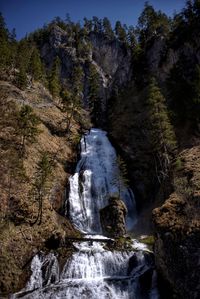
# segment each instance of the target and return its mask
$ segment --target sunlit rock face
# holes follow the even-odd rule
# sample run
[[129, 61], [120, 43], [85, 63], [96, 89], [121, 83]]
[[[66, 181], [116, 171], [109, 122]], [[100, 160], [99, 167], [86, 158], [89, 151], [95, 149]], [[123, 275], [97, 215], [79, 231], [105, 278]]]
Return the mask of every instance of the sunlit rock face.
[[60, 75], [62, 83], [67, 86], [70, 84], [70, 80], [75, 66], [80, 65], [83, 71], [83, 102], [86, 108], [90, 108], [88, 103], [89, 81], [89, 64], [92, 64], [95, 68], [98, 75], [98, 96], [100, 100], [99, 103], [99, 112], [101, 115], [101, 121], [96, 120], [98, 126], [102, 127], [106, 124], [107, 103], [113, 91], [117, 92], [127, 84], [132, 78], [132, 59], [131, 50], [128, 48], [121, 42], [114, 38], [113, 40], [109, 40], [104, 34], [100, 33], [91, 32], [84, 41], [86, 48], [89, 44], [90, 50], [86, 57], [80, 56], [77, 47], [70, 39], [67, 33], [57, 25], [53, 25], [50, 31], [47, 39], [41, 47], [41, 55], [47, 67], [50, 70], [57, 55], [60, 59], [61, 63], [60, 68]]

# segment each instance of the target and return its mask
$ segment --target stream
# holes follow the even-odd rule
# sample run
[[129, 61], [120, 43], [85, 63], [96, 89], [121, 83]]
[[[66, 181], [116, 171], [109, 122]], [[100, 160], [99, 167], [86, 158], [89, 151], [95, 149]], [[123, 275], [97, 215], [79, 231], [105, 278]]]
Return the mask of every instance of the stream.
[[70, 219], [73, 224], [88, 240], [73, 243], [76, 250], [71, 257], [66, 262], [61, 271], [55, 252], [45, 255], [41, 253], [36, 255], [33, 259], [31, 265], [32, 274], [25, 288], [21, 292], [14, 294], [11, 298], [36, 299], [44, 298], [61, 299], [158, 299], [157, 281], [154, 266], [153, 254], [149, 252], [147, 246], [133, 239], [131, 242], [131, 249], [121, 251], [108, 249], [102, 239], [108, 240], [102, 230], [99, 211], [108, 205], [110, 197], [116, 197], [120, 191], [120, 196], [127, 208], [126, 225], [127, 232], [133, 232], [137, 219], [137, 215], [135, 201], [133, 193], [123, 182], [117, 160], [117, 156], [115, 150], [109, 140], [105, 131], [98, 129], [91, 129], [88, 133], [83, 136], [81, 140], [81, 155], [74, 175], [70, 177], [70, 192], [66, 204], [66, 214]]

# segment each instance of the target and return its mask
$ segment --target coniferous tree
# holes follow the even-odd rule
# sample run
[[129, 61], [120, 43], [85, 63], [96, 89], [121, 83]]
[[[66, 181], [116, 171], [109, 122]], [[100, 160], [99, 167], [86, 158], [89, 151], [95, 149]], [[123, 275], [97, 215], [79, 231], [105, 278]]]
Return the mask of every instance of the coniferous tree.
[[126, 31], [124, 27], [122, 25], [120, 21], [117, 21], [115, 25], [115, 33], [118, 39], [122, 42], [126, 42], [126, 36], [127, 38], [126, 34]]
[[84, 20], [84, 28], [86, 29], [87, 33], [91, 32], [92, 30], [93, 24], [92, 20], [90, 20], [85, 17]]
[[170, 23], [169, 19], [165, 14], [160, 11], [156, 12], [152, 5], [151, 5], [147, 2], [145, 2], [145, 7], [138, 20], [139, 38], [140, 43], [144, 46], [148, 40], [157, 35], [166, 35], [169, 33], [170, 27]]
[[19, 87], [21, 89], [25, 89], [23, 88], [27, 87], [28, 82], [27, 75], [25, 68], [22, 66], [20, 66], [16, 75], [15, 81], [18, 88]]
[[16, 67], [20, 69], [24, 69], [25, 73], [26, 72], [28, 71], [28, 67], [30, 62], [31, 52], [31, 45], [26, 37], [25, 39], [21, 40], [18, 44], [17, 50], [16, 63]]
[[57, 56], [54, 61], [52, 68], [50, 72], [49, 79], [49, 89], [50, 91], [53, 96], [58, 96], [61, 90], [61, 86], [59, 77], [60, 69], [60, 60], [58, 56]]
[[72, 76], [72, 94], [70, 106], [68, 108], [67, 127], [67, 134], [70, 130], [71, 122], [74, 116], [76, 111], [81, 107], [81, 103], [83, 90], [83, 70], [81, 66], [79, 65], [78, 65], [74, 67], [74, 68]]
[[32, 143], [36, 141], [36, 138], [40, 132], [40, 131], [37, 126], [39, 125], [39, 119], [33, 111], [32, 107], [28, 106], [29, 105], [24, 105], [18, 113], [17, 118], [17, 122], [18, 122], [16, 130], [16, 133], [21, 139], [20, 147], [22, 155], [24, 155], [25, 151], [26, 144], [27, 142], [31, 142]]
[[113, 174], [114, 178], [112, 182], [117, 187], [118, 191], [118, 197], [121, 198], [122, 188], [123, 186], [127, 187], [129, 182], [128, 179], [128, 174], [126, 164], [124, 160], [119, 156], [118, 155], [116, 161], [114, 161], [114, 171], [115, 173]]
[[99, 86], [99, 75], [94, 64], [90, 63], [89, 66], [89, 90], [88, 94], [89, 106], [91, 112], [92, 118], [94, 122], [98, 122], [101, 118], [101, 99], [99, 93], [100, 93]]
[[137, 44], [135, 32], [135, 28], [133, 26], [129, 26], [127, 36], [127, 40], [129, 45], [133, 50]]
[[37, 48], [35, 47], [34, 47], [32, 52], [29, 65], [28, 70], [31, 75], [36, 81], [40, 80], [44, 78], [44, 69], [41, 60], [39, 52]]
[[95, 16], [94, 15], [92, 20], [93, 22], [93, 31], [97, 33], [101, 33], [102, 31], [102, 20], [101, 20], [97, 17]]
[[37, 164], [35, 175], [35, 180], [34, 180], [32, 192], [35, 199], [38, 203], [39, 207], [38, 208], [38, 214], [35, 220], [32, 224], [33, 225], [37, 223], [38, 222], [39, 226], [42, 222], [43, 206], [43, 202], [49, 191], [49, 180], [52, 173], [53, 168], [54, 164], [54, 161], [47, 152], [43, 152], [41, 155], [40, 159]]
[[113, 32], [111, 24], [108, 18], [105, 17], [103, 20], [103, 25], [104, 33], [108, 39], [112, 40], [114, 37], [114, 32]]
[[0, 69], [3, 70], [9, 66], [10, 66], [11, 60], [11, 49], [9, 41], [9, 32], [7, 28], [3, 17], [1, 13], [0, 14]]
[[29, 43], [27, 38], [25, 38], [18, 43], [17, 48], [16, 61], [15, 63], [17, 70], [15, 81], [17, 86], [22, 89], [23, 89], [27, 86], [28, 82], [28, 76], [27, 78], [28, 71], [28, 67], [30, 62], [31, 52], [31, 47]]
[[61, 95], [63, 107], [63, 112], [66, 113], [65, 121], [66, 123], [66, 133], [69, 134], [71, 126], [72, 121], [78, 113], [79, 109], [80, 110], [83, 93], [83, 77], [84, 75], [82, 67], [80, 65], [76, 65], [73, 70], [72, 75], [72, 86], [70, 90], [65, 87], [64, 86], [61, 92]]
[[156, 172], [157, 172], [157, 177], [160, 183], [168, 174], [170, 164], [175, 154], [177, 144], [176, 143], [176, 139], [174, 131], [170, 121], [167, 108], [165, 99], [162, 94], [154, 78], [152, 78], [148, 87], [146, 100], [149, 118], [150, 136], [150, 142], [152, 146], [152, 151], [154, 155]]

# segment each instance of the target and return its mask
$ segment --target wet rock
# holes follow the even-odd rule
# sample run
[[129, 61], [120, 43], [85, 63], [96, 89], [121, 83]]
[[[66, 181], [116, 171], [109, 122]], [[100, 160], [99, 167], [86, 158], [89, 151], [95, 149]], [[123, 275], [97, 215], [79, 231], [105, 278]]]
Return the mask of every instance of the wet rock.
[[152, 283], [152, 281], [153, 269], [151, 268], [149, 269], [142, 274], [139, 278], [140, 286], [141, 289], [144, 294], [148, 292], [149, 291], [150, 291]]
[[109, 205], [104, 208], [100, 211], [100, 218], [103, 231], [107, 236], [112, 237], [117, 237], [122, 236], [126, 234], [126, 229], [125, 218], [127, 213], [127, 209], [123, 201], [117, 198], [111, 198], [110, 203]]
[[129, 260], [128, 270], [127, 275], [131, 275], [130, 274], [134, 268], [138, 266], [138, 260], [136, 254], [134, 254]]

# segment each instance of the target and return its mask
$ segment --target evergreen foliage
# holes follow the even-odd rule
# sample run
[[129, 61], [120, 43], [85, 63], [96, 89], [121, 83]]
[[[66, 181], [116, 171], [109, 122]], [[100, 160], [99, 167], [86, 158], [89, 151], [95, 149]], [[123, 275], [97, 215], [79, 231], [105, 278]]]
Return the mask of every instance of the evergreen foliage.
[[121, 196], [122, 186], [123, 186], [127, 187], [129, 182], [128, 177], [127, 169], [125, 161], [119, 156], [117, 156], [117, 165], [118, 163], [119, 172], [117, 176], [117, 184], [119, 192], [119, 198], [121, 198]]
[[49, 89], [52, 95], [54, 96], [58, 96], [61, 90], [60, 77], [59, 79], [60, 71], [60, 60], [58, 56], [54, 59], [54, 60], [52, 68], [50, 72], [49, 79]]
[[94, 16], [93, 17], [92, 19], [93, 23], [93, 31], [96, 33], [101, 33], [103, 28], [102, 25], [102, 19], [101, 21], [98, 17]]
[[87, 33], [91, 32], [93, 27], [92, 20], [90, 20], [85, 17], [84, 20], [84, 27]]
[[44, 79], [44, 70], [40, 56], [39, 51], [35, 46], [32, 51], [31, 57], [30, 58], [29, 67], [29, 72], [32, 77], [37, 81]]
[[89, 78], [88, 76], [89, 82], [89, 86], [88, 97], [90, 112], [91, 110], [92, 121], [97, 122], [101, 120], [101, 105], [100, 90], [99, 79], [99, 75], [96, 68], [94, 64], [90, 63], [89, 64]]
[[168, 89], [170, 98], [172, 99], [171, 104], [171, 108], [174, 113], [174, 120], [182, 122], [186, 120], [191, 120], [194, 124], [198, 123], [199, 119], [200, 111], [200, 68], [198, 64], [194, 65], [184, 57], [181, 57], [177, 64], [172, 68], [170, 75], [168, 79], [167, 84]]
[[3, 17], [1, 13], [0, 14], [0, 71], [7, 69], [12, 66], [13, 66], [13, 58], [14, 60], [16, 42], [15, 39], [14, 32], [13, 30], [13, 34], [10, 34], [7, 28]]
[[76, 65], [78, 66], [75, 66], [72, 74], [72, 102], [70, 106], [70, 110], [68, 116], [67, 128], [67, 132], [69, 132], [71, 124], [72, 119], [75, 115], [75, 112], [79, 113], [78, 112], [78, 111], [81, 107], [81, 103], [83, 95], [83, 77], [84, 75], [82, 67], [80, 65]]
[[168, 34], [170, 30], [170, 21], [168, 17], [163, 13], [159, 10], [160, 11], [155, 11], [152, 5], [151, 5], [147, 2], [145, 2], [145, 7], [138, 20], [139, 42], [143, 45], [145, 45], [147, 41], [151, 39], [152, 37], [160, 35], [164, 36]]
[[51, 157], [48, 152], [42, 152], [40, 159], [37, 164], [36, 169], [32, 192], [35, 199], [38, 203], [39, 205], [38, 210], [38, 214], [36, 220], [31, 224], [33, 225], [37, 223], [40, 225], [42, 221], [43, 205], [43, 201], [49, 190], [49, 179], [52, 174], [53, 167], [54, 165], [54, 161]]
[[128, 178], [128, 174], [126, 164], [124, 160], [118, 155], [116, 161], [115, 160], [113, 165], [114, 167], [113, 181], [111, 182], [117, 187], [118, 191], [118, 198], [121, 198], [122, 187], [124, 186], [127, 187], [129, 182]]
[[179, 13], [175, 15], [173, 20], [172, 23], [172, 33], [170, 39], [170, 45], [175, 48], [179, 47], [182, 44], [188, 42], [192, 45], [197, 46], [198, 46], [198, 39], [196, 39], [196, 35], [197, 36], [199, 32], [200, 20], [200, 1], [198, 0], [188, 0], [184, 9]]
[[123, 27], [120, 21], [117, 21], [115, 25], [115, 33], [117, 37], [119, 40], [119, 41], [124, 42], [126, 42], [126, 37], [127, 37], [125, 28]]
[[15, 82], [16, 82], [16, 86], [20, 88], [21, 89], [25, 89], [23, 88], [27, 87], [28, 82], [27, 73], [24, 67], [22, 66], [20, 66], [16, 75]]
[[136, 32], [134, 27], [133, 26], [129, 26], [127, 34], [127, 41], [130, 47], [133, 49], [136, 47], [137, 43], [136, 36]]
[[36, 138], [40, 132], [40, 131], [37, 127], [39, 123], [39, 119], [35, 114], [30, 106], [26, 105], [24, 105], [18, 113], [17, 118], [17, 123], [16, 134], [21, 137], [21, 141], [20, 146], [22, 155], [24, 155], [25, 151], [26, 144], [27, 142], [31, 142], [32, 143], [36, 141]]
[[21, 40], [18, 44], [17, 48], [16, 63], [16, 67], [19, 69], [23, 69], [27, 74], [28, 72], [28, 67], [30, 62], [31, 54], [31, 45], [26, 37], [25, 39]]
[[150, 81], [147, 91], [146, 100], [148, 112], [150, 133], [150, 142], [152, 146], [152, 152], [154, 156], [156, 172], [157, 172], [157, 177], [160, 183], [168, 174], [169, 168], [176, 151], [176, 137], [172, 126], [169, 117], [165, 99], [162, 94], [154, 78], [153, 77]]
[[114, 39], [114, 32], [113, 32], [111, 24], [108, 18], [105, 17], [103, 20], [103, 28], [105, 36], [109, 39], [112, 40]]

